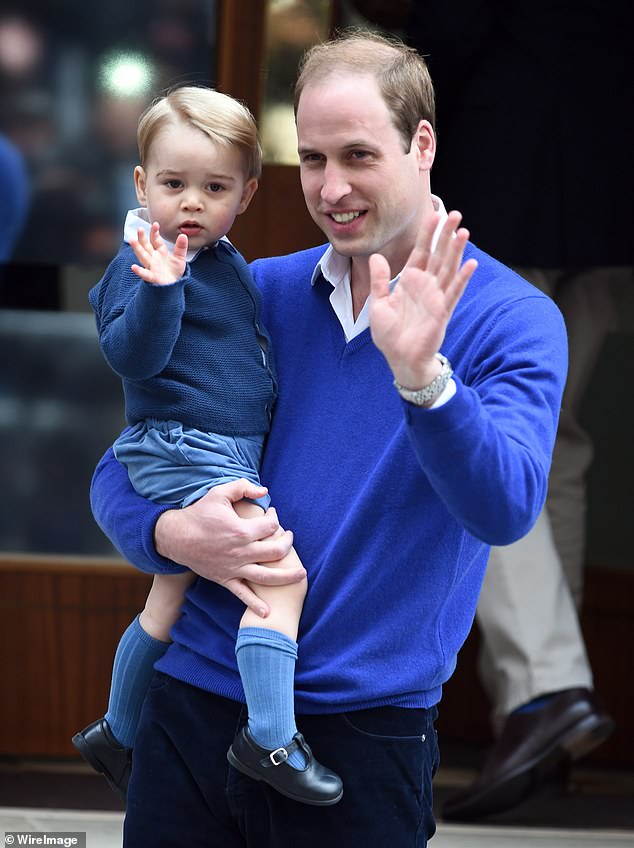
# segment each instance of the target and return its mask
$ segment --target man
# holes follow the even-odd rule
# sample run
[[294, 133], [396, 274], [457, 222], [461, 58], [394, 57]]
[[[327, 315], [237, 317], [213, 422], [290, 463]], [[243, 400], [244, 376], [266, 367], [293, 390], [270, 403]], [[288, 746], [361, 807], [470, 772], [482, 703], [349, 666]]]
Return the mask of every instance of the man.
[[[442, 814], [450, 819], [472, 819], [508, 809], [536, 790], [551, 773], [590, 752], [608, 736], [615, 725], [593, 690], [593, 677], [575, 607], [581, 607], [585, 545], [585, 475], [592, 458], [592, 441], [579, 422], [580, 407], [609, 329], [614, 327], [626, 288], [632, 284], [632, 243], [627, 206], [632, 189], [630, 160], [631, 114], [623, 108], [616, 80], [632, 78], [631, 7], [612, 3], [608, 9], [596, 0], [572, 6], [559, 0], [538, 0], [530, 5], [459, 0], [449, 12], [443, 3], [412, 4], [408, 30], [420, 51], [429, 56], [441, 106], [438, 119], [443, 144], [435, 165], [434, 184], [447, 202], [454, 203], [465, 213], [479, 244], [553, 298], [564, 315], [568, 335], [570, 363], [550, 476], [547, 505], [528, 536], [510, 546], [493, 549], [476, 614], [481, 638], [480, 675], [492, 703], [497, 738], [475, 783], [447, 801]], [[579, 134], [589, 102], [600, 103], [600, 121], [588, 123], [580, 145]], [[588, 180], [589, 162], [602, 163]]]
[[[549, 482], [548, 504], [524, 540], [492, 550], [477, 610], [480, 638], [479, 675], [492, 705], [492, 723], [496, 739], [475, 782], [446, 801], [442, 817], [453, 820], [471, 820], [510, 809], [540, 789], [545, 780], [566, 780], [571, 762], [589, 753], [610, 735], [615, 724], [593, 691], [593, 677], [577, 614], [582, 599], [585, 538], [585, 474], [592, 459], [592, 442], [579, 421], [579, 410], [608, 331], [615, 326], [626, 287], [632, 283], [632, 242], [629, 232], [631, 114], [623, 108], [616, 80], [632, 77], [632, 10], [621, 3], [607, 7], [594, 0], [572, 7], [561, 0], [538, 0], [529, 6], [474, 0], [416, 3], [409, 0], [354, 0], [354, 7], [375, 24], [405, 31], [409, 42], [428, 58], [439, 102], [438, 121], [442, 142], [434, 167], [434, 187], [446, 201], [457, 205], [468, 219], [478, 244], [551, 296], [562, 312], [568, 331], [570, 363]], [[589, 124], [580, 146], [579, 128], [589, 102], [601, 103], [601, 121]], [[588, 181], [587, 163], [601, 161], [601, 166]]]
[[92, 495], [96, 519], [129, 560], [145, 571], [170, 571], [180, 562], [206, 579], [195, 582], [146, 700], [135, 748], [125, 828], [126, 845], [319, 846], [425, 845], [435, 830], [430, 784], [439, 760], [434, 723], [442, 686], [455, 668], [456, 655], [471, 626], [491, 544], [505, 544], [526, 534], [542, 508], [566, 365], [566, 342], [561, 316], [550, 300], [468, 242], [458, 213], [445, 214], [429, 187], [435, 150], [433, 89], [424, 62], [416, 51], [371, 35], [347, 36], [308, 51], [295, 89], [301, 183], [308, 208], [330, 245], [252, 264], [278, 364], [279, 399], [261, 470], [284, 524], [293, 528], [296, 547], [308, 571], [309, 589], [300, 627], [296, 688], [297, 721], [316, 751], [343, 778], [344, 794], [338, 805], [317, 809], [290, 801], [226, 765], [225, 752], [246, 717], [232, 645], [244, 603], [257, 607], [257, 585], [302, 578], [262, 564], [280, 559], [292, 542], [273, 514], [243, 522], [230, 504], [256, 492], [245, 482], [217, 488], [190, 508], [166, 511], [135, 496], [123, 469], [107, 454], [95, 474]]

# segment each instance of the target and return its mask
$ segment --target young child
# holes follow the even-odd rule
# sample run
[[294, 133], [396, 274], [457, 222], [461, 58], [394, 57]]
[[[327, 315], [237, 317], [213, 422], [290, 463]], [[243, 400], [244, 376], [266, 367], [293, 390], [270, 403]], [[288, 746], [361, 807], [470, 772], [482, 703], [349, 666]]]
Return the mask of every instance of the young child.
[[[247, 209], [261, 173], [261, 155], [254, 118], [243, 105], [216, 90], [187, 86], [158, 99], [141, 117], [138, 128], [140, 163], [134, 170], [135, 189], [141, 208], [128, 213], [122, 247], [90, 295], [103, 352], [111, 367], [122, 377], [129, 427], [113, 446], [139, 494], [159, 502], [188, 505], [219, 484], [243, 477], [260, 487], [258, 471], [264, 437], [269, 427], [276, 387], [270, 340], [260, 321], [261, 300], [244, 260], [225, 237], [236, 217]], [[294, 683], [298, 625], [306, 590], [306, 581], [290, 585], [257, 589], [259, 595], [271, 608], [265, 620], [246, 610], [237, 633], [236, 656], [248, 706], [248, 725], [238, 734], [227, 755], [231, 765], [298, 801], [320, 805], [336, 804], [342, 796], [341, 779], [318, 763], [295, 726]], [[125, 799], [136, 727], [155, 661], [167, 650], [170, 628], [178, 619], [185, 592], [196, 574], [156, 575], [144, 609], [122, 637], [115, 660], [107, 715], [73, 737], [74, 746], [93, 767], [105, 774], [113, 788]], [[234, 508], [244, 518], [261, 515], [271, 502], [264, 488], [258, 501], [241, 500]], [[281, 565], [299, 562], [293, 549]]]

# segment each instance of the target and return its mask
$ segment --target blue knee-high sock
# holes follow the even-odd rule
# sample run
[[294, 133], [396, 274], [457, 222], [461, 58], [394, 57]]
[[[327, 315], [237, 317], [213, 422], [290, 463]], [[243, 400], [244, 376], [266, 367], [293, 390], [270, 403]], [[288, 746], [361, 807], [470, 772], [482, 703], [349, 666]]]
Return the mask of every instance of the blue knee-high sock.
[[144, 631], [137, 616], [127, 629], [121, 638], [115, 656], [108, 708], [105, 716], [117, 741], [127, 747], [133, 747], [136, 731], [143, 702], [154, 672], [153, 665], [165, 652], [169, 644], [156, 639]]
[[[280, 631], [255, 627], [244, 627], [239, 630], [236, 645], [236, 656], [248, 707], [248, 726], [253, 737], [262, 748], [275, 749], [289, 743], [297, 731], [294, 712], [294, 677], [297, 654], [297, 643]], [[298, 750], [290, 755], [288, 763], [298, 769], [306, 767], [306, 757]]]

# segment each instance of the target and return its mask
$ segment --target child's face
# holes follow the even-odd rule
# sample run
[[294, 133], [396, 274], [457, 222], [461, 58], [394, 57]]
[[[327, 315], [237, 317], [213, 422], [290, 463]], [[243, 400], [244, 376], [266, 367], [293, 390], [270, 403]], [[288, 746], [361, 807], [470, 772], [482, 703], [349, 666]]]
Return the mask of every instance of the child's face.
[[137, 166], [134, 174], [137, 197], [141, 205], [147, 207], [150, 221], [159, 222], [161, 235], [172, 243], [181, 232], [188, 236], [189, 247], [195, 249], [212, 244], [229, 231], [237, 215], [245, 211], [257, 187], [257, 180], [245, 178], [243, 155], [236, 146], [217, 146], [202, 131], [183, 123], [174, 123], [162, 128], [153, 141], [144, 168]]

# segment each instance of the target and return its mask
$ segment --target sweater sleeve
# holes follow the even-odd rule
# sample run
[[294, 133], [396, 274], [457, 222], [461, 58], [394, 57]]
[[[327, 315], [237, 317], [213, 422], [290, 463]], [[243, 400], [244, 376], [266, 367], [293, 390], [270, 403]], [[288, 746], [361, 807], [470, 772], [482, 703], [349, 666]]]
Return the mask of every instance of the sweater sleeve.
[[90, 293], [90, 300], [96, 315], [99, 338], [104, 355], [114, 371], [121, 376], [133, 380], [147, 379], [160, 373], [167, 365], [179, 335], [185, 306], [185, 287], [190, 275], [188, 266], [185, 276], [173, 284], [163, 285], [154, 285], [143, 282], [129, 267], [135, 259], [130, 247], [123, 249], [111, 264], [100, 282]]
[[154, 529], [159, 516], [172, 506], [164, 504], [157, 504], [138, 495], [132, 487], [126, 469], [116, 459], [111, 447], [98, 464], [91, 483], [90, 497], [93, 514], [99, 526], [124, 558], [140, 570], [149, 573], [180, 573], [188, 569], [160, 556], [154, 546]]
[[508, 545], [527, 534], [536, 520], [545, 502], [548, 477], [567, 365], [566, 331], [559, 310], [546, 297], [528, 298], [505, 311], [488, 330], [485, 342], [477, 346], [478, 356], [456, 375], [457, 392], [452, 399], [437, 409], [418, 408], [404, 402], [406, 426], [417, 457], [429, 480], [450, 511], [469, 532], [489, 545]]

